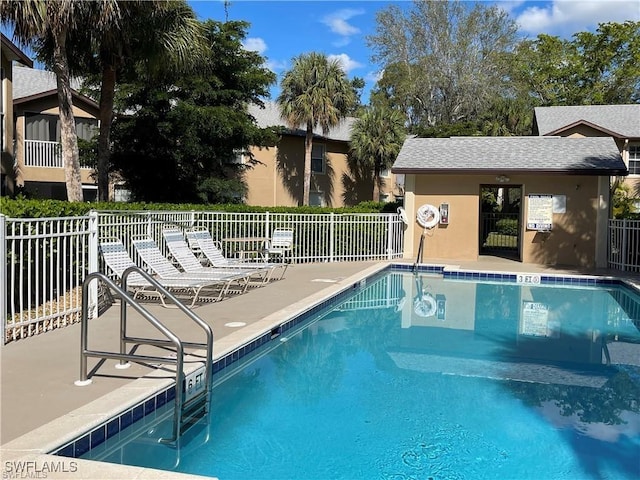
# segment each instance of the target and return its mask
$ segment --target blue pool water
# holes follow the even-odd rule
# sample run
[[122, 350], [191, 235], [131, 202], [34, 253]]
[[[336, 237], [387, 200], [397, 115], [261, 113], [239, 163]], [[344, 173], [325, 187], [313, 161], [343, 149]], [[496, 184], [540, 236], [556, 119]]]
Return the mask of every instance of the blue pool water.
[[300, 329], [283, 334], [239, 364], [233, 371], [216, 373], [209, 424], [192, 427], [183, 438], [179, 449], [159, 444], [157, 439], [170, 433], [170, 404], [90, 451], [83, 458], [145, 466], [228, 479], [539, 479], [640, 479], [640, 345], [638, 296], [625, 287], [570, 287], [445, 280], [440, 277], [393, 272], [372, 281], [336, 307], [313, 318]]

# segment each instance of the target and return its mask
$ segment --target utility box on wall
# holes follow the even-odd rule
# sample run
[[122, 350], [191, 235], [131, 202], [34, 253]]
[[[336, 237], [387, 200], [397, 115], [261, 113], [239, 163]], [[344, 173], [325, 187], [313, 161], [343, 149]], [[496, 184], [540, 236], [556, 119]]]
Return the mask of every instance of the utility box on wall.
[[439, 224], [445, 224], [445, 225], [449, 224], [449, 203], [441, 203], [439, 207], [440, 220]]

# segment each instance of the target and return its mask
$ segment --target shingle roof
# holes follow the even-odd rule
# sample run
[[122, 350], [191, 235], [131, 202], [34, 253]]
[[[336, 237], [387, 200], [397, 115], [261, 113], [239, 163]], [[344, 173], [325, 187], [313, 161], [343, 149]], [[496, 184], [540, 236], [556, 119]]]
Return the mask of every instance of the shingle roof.
[[613, 133], [620, 138], [640, 138], [640, 104], [628, 104], [626, 105], [599, 105], [575, 106], [535, 107], [534, 112], [539, 135], [555, 134], [564, 127], [582, 122], [587, 123]]
[[462, 137], [440, 138], [410, 138], [405, 141], [392, 168], [393, 173], [487, 173], [491, 172], [510, 173], [569, 173], [585, 175], [626, 175], [627, 171], [614, 140], [610, 137], [599, 137], [579, 138], [530, 136], [532, 137]]
[[[57, 89], [56, 77], [53, 72], [17, 66], [13, 67], [13, 99], [16, 100], [21, 98], [28, 97]], [[71, 87], [77, 91], [81, 86], [80, 81], [76, 79], [71, 79]]]
[[[270, 126], [280, 126], [288, 128], [285, 121], [280, 116], [278, 107], [275, 102], [265, 102], [265, 108], [263, 109], [256, 105], [249, 105], [249, 113], [256, 118], [258, 126], [262, 128]], [[318, 128], [314, 130], [314, 135], [329, 139], [348, 142], [350, 138], [352, 126], [356, 119], [352, 117], [347, 117], [336, 127], [330, 130], [327, 135], [323, 134], [322, 129]], [[305, 135], [306, 130], [306, 126], [302, 126], [298, 129], [290, 132], [296, 135]]]

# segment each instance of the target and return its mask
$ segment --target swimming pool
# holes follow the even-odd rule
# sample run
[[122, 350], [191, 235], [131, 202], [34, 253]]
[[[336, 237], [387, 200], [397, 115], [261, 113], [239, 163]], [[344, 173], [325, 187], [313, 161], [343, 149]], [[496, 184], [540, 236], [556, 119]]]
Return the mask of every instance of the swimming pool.
[[640, 387], [638, 313], [638, 294], [620, 285], [591, 286], [581, 280], [542, 285], [539, 277], [521, 279], [522, 285], [495, 277], [449, 279], [439, 275], [392, 272], [369, 280], [340, 302], [267, 342], [240, 361], [216, 373], [209, 424], [195, 426], [187, 432], [178, 451], [156, 442], [170, 430], [170, 402], [90, 450], [83, 458], [153, 467], [229, 479], [238, 478], [352, 478], [631, 479], [640, 476]]

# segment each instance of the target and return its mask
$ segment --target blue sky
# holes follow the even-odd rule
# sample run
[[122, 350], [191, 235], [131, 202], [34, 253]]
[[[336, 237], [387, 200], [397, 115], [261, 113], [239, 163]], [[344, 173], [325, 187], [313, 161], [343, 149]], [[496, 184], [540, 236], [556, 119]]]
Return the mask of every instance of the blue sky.
[[[244, 20], [250, 23], [245, 48], [257, 51], [267, 59], [267, 66], [281, 77], [284, 72], [291, 67], [292, 60], [295, 56], [313, 51], [324, 53], [331, 57], [339, 58], [349, 77], [358, 76], [366, 80], [366, 93], [373, 86], [380, 71], [379, 67], [370, 61], [371, 51], [366, 44], [366, 37], [375, 33], [375, 13], [391, 4], [409, 7], [410, 1], [359, 0], [354, 1], [299, 0], [295, 1], [263, 0], [233, 0], [228, 3], [226, 10], [229, 20]], [[540, 33], [570, 38], [573, 33], [583, 31], [594, 31], [599, 23], [614, 21], [640, 20], [640, 7], [637, 0], [578, 0], [524, 1], [490, 1], [505, 10], [518, 22], [522, 36], [535, 37]], [[225, 8], [223, 0], [195, 0], [189, 2], [201, 19], [209, 18], [221, 21], [225, 19]], [[276, 85], [272, 90], [272, 100], [277, 95], [278, 89]], [[363, 103], [367, 102], [368, 93], [364, 94]]]
[[[224, 0], [188, 0], [200, 19], [225, 20], [227, 13], [230, 20], [243, 20], [250, 23], [244, 48], [258, 51], [266, 60], [266, 65], [277, 74], [279, 80], [285, 71], [290, 68], [294, 57], [312, 51], [320, 52], [339, 59], [350, 78], [357, 76], [364, 79], [366, 84], [363, 103], [367, 103], [369, 90], [373, 87], [381, 69], [370, 61], [372, 51], [367, 47], [366, 37], [374, 33], [376, 12], [392, 4], [410, 8], [410, 1], [364, 0], [353, 1], [301, 0], [229, 0], [226, 10]], [[541, 33], [568, 38], [574, 33], [582, 31], [594, 31], [599, 23], [608, 22], [640, 21], [640, 8], [638, 0], [572, 0], [528, 1], [516, 0], [490, 1], [508, 12], [518, 22], [522, 36], [535, 37]], [[5, 25], [0, 29], [11, 39], [13, 31]], [[273, 100], [279, 91], [276, 84], [271, 90]]]

